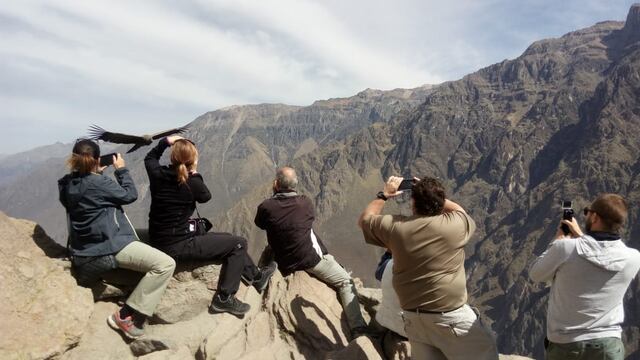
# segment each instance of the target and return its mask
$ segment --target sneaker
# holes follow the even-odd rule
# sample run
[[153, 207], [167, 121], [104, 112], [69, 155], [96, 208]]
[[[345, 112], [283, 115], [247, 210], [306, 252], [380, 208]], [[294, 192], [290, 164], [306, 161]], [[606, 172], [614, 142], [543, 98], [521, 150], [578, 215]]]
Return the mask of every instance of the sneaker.
[[213, 298], [209, 308], [209, 313], [218, 313], [227, 312], [237, 316], [242, 316], [250, 310], [250, 305], [239, 300], [233, 295], [229, 295], [225, 301], [221, 298], [218, 292]]
[[260, 269], [260, 275], [258, 279], [254, 280], [252, 284], [257, 291], [261, 293], [268, 287], [269, 281], [272, 276], [277, 269], [277, 263], [273, 262]]
[[118, 309], [115, 313], [108, 317], [107, 321], [110, 327], [114, 329], [122, 331], [125, 336], [130, 339], [136, 339], [144, 335], [144, 330], [141, 326], [137, 326], [134, 321], [131, 315], [123, 319], [120, 318], [120, 313]]

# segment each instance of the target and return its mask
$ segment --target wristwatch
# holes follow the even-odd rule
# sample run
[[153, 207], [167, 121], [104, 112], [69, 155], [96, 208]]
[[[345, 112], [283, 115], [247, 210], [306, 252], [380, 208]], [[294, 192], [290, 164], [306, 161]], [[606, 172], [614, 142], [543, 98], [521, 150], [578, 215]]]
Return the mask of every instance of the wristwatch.
[[385, 196], [383, 191], [379, 191], [376, 196], [379, 200], [380, 199], [384, 201], [386, 201], [389, 199]]

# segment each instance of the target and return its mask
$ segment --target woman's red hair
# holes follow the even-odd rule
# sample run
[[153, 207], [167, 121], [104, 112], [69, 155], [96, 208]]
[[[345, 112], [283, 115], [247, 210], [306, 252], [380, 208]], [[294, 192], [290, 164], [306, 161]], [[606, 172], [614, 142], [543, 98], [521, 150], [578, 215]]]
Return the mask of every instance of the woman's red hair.
[[176, 167], [177, 175], [177, 179], [180, 184], [185, 184], [189, 176], [189, 172], [195, 169], [198, 156], [198, 151], [193, 143], [185, 139], [180, 139], [173, 142], [171, 154], [171, 164]]

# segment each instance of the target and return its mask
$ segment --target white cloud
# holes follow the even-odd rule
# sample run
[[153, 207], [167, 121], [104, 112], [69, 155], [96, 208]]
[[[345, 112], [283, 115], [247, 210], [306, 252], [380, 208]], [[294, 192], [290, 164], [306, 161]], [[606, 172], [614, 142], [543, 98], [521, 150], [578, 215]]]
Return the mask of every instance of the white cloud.
[[304, 105], [318, 99], [352, 95], [365, 88], [411, 87], [453, 79], [505, 58], [517, 56], [530, 42], [541, 37], [558, 36], [567, 31], [605, 19], [623, 19], [631, 2], [626, 0], [609, 1], [606, 7], [596, 0], [556, 2], [549, 0], [534, 0], [516, 3], [506, 0], [465, 0], [454, 2], [427, 0], [384, 1], [292, 0], [254, 1], [245, 0], [139, 1], [90, 1], [51, 0], [7, 2], [0, 11], [0, 104], [6, 109], [0, 117], [4, 130], [16, 134], [33, 134], [29, 141], [10, 139], [0, 146], [0, 153], [24, 150], [28, 147], [81, 136], [89, 123], [96, 123], [118, 131], [145, 132], [186, 123], [205, 111], [236, 104], [271, 102]]

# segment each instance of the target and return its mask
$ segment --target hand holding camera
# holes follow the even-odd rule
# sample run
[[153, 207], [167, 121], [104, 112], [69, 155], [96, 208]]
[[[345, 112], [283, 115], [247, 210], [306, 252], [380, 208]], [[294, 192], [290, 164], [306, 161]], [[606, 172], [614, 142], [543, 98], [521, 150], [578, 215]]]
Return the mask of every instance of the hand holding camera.
[[390, 198], [402, 194], [403, 190], [400, 190], [399, 188], [404, 179], [401, 177], [394, 176], [390, 176], [386, 183], [385, 183], [383, 191], [385, 197]]
[[113, 164], [115, 159], [116, 153], [110, 153], [99, 157], [99, 165], [101, 168], [105, 168]]
[[[566, 236], [570, 235], [573, 237], [579, 237], [583, 235], [583, 234], [577, 221], [574, 216], [575, 213], [572, 207], [572, 201], [561, 200], [561, 205], [563, 212], [563, 217], [558, 235], [562, 235]], [[562, 234], [559, 234], [561, 230]]]
[[100, 168], [103, 169], [111, 165], [113, 165], [115, 169], [119, 169], [123, 167], [125, 167], [125, 162], [123, 158], [120, 153], [111, 153], [101, 156], [99, 159]]
[[113, 165], [115, 169], [119, 169], [125, 167], [125, 161], [121, 154], [119, 153], [117, 153], [115, 157]]

